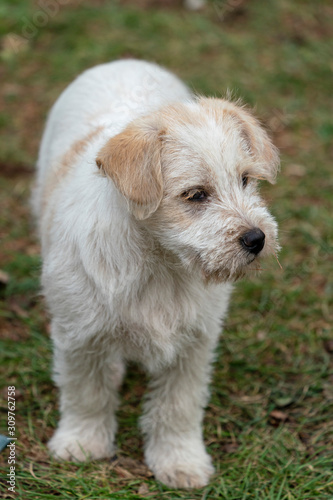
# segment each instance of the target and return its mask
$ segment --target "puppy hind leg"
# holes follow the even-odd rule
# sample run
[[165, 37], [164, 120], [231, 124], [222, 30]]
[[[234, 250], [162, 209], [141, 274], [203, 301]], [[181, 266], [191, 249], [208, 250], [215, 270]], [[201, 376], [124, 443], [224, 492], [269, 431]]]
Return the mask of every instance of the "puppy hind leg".
[[60, 391], [60, 408], [61, 418], [57, 430], [49, 442], [48, 446], [53, 456], [58, 459], [80, 461], [110, 457], [115, 453], [114, 440], [117, 426], [115, 416], [118, 403], [117, 390], [121, 383], [124, 370], [124, 366], [121, 360], [115, 358], [115, 353], [95, 352], [86, 347], [70, 351], [55, 346], [54, 357], [54, 380]]
[[206, 452], [203, 440], [201, 424], [203, 417], [203, 410], [208, 400], [208, 384], [210, 376], [210, 367], [212, 356], [212, 349], [204, 343], [199, 343], [187, 349], [186, 356], [180, 357], [175, 365], [154, 376], [150, 385], [151, 391], [145, 404], [145, 413], [141, 419], [141, 426], [145, 436], [145, 456], [147, 464], [155, 474], [156, 479], [171, 487], [180, 488], [198, 488], [207, 484], [211, 475], [214, 471], [210, 457]]

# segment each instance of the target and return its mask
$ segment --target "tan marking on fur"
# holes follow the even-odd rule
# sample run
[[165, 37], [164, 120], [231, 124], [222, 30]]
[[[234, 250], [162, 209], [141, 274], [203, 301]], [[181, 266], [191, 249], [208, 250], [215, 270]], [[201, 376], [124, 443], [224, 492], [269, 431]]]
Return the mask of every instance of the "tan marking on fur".
[[[198, 207], [191, 207], [188, 202], [186, 207], [184, 207], [184, 201], [180, 199], [175, 203], [176, 199], [172, 198], [167, 199], [163, 200], [159, 209], [156, 213], [156, 220], [153, 215], [151, 223], [153, 224], [158, 228], [160, 216], [161, 218], [172, 226], [175, 222], [178, 228], [188, 229], [198, 217]], [[204, 206], [199, 208], [204, 209]]]
[[161, 110], [161, 115], [166, 122], [171, 124], [176, 121], [179, 126], [179, 124], [194, 123], [195, 119], [197, 118], [193, 111], [188, 108], [182, 103], [178, 103], [175, 105], [172, 104], [167, 106]]
[[156, 210], [163, 196], [163, 182], [161, 170], [161, 136], [164, 132], [159, 129], [159, 124], [151, 122], [153, 116], [145, 119], [140, 119], [130, 125], [122, 132], [116, 136], [111, 138], [100, 151], [96, 160], [97, 166], [105, 172], [113, 181], [119, 190], [131, 204], [133, 215], [142, 220]]
[[51, 170], [44, 189], [43, 191], [42, 206], [44, 209], [48, 201], [54, 190], [69, 172], [70, 168], [79, 158], [85, 151], [90, 142], [104, 129], [100, 126], [94, 129], [83, 138], [76, 141], [72, 145], [61, 158]]
[[[204, 160], [201, 163], [200, 175], [196, 175], [195, 180], [191, 171], [192, 177], [186, 177], [186, 185], [184, 181], [184, 174], [170, 178], [167, 171], [173, 171], [173, 166], [172, 159], [176, 155], [171, 143], [167, 147], [163, 148], [162, 154], [162, 158], [164, 181], [164, 195], [159, 210], [156, 215], [158, 217], [162, 216], [164, 220], [171, 221], [171, 225], [175, 223], [185, 229], [191, 226], [200, 214], [217, 195], [216, 188], [218, 181], [216, 174]], [[192, 202], [187, 200], [182, 195], [186, 190], [195, 188], [194, 186], [205, 191], [208, 195], [209, 199], [202, 202]], [[183, 190], [180, 186], [184, 186]]]
[[[274, 184], [279, 164], [279, 158], [277, 150], [271, 141], [268, 135], [259, 122], [246, 108], [239, 103], [234, 103], [225, 99], [221, 99], [201, 97], [198, 102], [218, 124], [223, 122], [224, 127], [228, 126], [231, 131], [238, 126], [240, 136], [243, 140], [250, 155], [249, 161], [253, 162], [251, 176], [264, 179]], [[199, 113], [195, 113], [181, 104], [167, 106], [162, 112], [163, 117], [168, 123], [176, 122], [202, 125], [203, 116]]]
[[[230, 117], [230, 125], [233, 126], [238, 123], [240, 127], [240, 135], [247, 146], [255, 163], [257, 163], [258, 175], [274, 184], [279, 164], [279, 160], [278, 151], [272, 143], [268, 135], [259, 122], [244, 106], [238, 105], [232, 102], [221, 99], [207, 98], [200, 98], [198, 102], [214, 116], [217, 123], [226, 117]], [[252, 176], [256, 177], [254, 171]]]

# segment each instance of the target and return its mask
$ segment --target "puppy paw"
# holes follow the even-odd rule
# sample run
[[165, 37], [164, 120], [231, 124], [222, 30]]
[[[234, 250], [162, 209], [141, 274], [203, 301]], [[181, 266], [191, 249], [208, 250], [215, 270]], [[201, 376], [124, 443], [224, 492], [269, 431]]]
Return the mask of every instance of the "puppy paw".
[[181, 449], [173, 448], [171, 451], [169, 447], [163, 451], [163, 446], [150, 450], [146, 450], [146, 462], [154, 474], [156, 479], [168, 486], [174, 488], [200, 488], [207, 485], [211, 476], [214, 472], [214, 468], [211, 462], [211, 459], [202, 446], [200, 446], [201, 450], [195, 453], [193, 449]]
[[175, 465], [174, 467], [166, 468], [162, 471], [156, 472], [155, 476], [157, 480], [172, 488], [181, 488], [186, 489], [197, 488], [201, 488], [207, 485], [211, 476], [214, 472], [214, 468], [212, 466], [208, 467], [198, 468], [186, 467], [179, 465], [180, 466]]
[[48, 443], [48, 447], [52, 455], [55, 459], [60, 461], [63, 460], [81, 462], [109, 457], [113, 455], [115, 450], [107, 436], [100, 435], [100, 436], [80, 435], [70, 431], [65, 432], [58, 429], [54, 435]]

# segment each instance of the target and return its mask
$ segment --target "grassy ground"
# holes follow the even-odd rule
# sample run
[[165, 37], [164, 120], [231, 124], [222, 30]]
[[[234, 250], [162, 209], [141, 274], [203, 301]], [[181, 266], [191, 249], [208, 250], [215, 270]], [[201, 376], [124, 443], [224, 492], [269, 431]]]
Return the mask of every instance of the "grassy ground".
[[[6, 432], [7, 384], [16, 386], [17, 465], [17, 497], [23, 499], [133, 499], [147, 497], [158, 499], [240, 499], [308, 500], [333, 498], [333, 339], [332, 335], [333, 255], [333, 209], [331, 164], [333, 159], [332, 40], [330, 33], [333, 11], [331, 1], [266, 0], [211, 1], [201, 13], [186, 12], [177, 1], [132, 1], [75, 0], [62, 3], [57, 12], [43, 16], [37, 2], [22, 0], [2, 0], [0, 8], [1, 65], [0, 114], [0, 235], [1, 239], [0, 314], [2, 397], [2, 433]], [[209, 486], [199, 491], [171, 491], [154, 480], [142, 461], [142, 441], [136, 425], [145, 384], [144, 375], [135, 367], [131, 367], [122, 392], [118, 460], [78, 465], [73, 463], [57, 464], [49, 458], [45, 444], [52, 433], [58, 419], [57, 394], [50, 377], [51, 346], [48, 336], [48, 322], [39, 293], [39, 248], [30, 220], [28, 202], [34, 162], [47, 110], [64, 87], [82, 70], [95, 64], [124, 56], [132, 56], [153, 60], [169, 67], [198, 91], [219, 96], [229, 87], [255, 108], [282, 152], [282, 171], [277, 186], [262, 188], [280, 225], [282, 272], [273, 259], [267, 262], [260, 276], [237, 285], [228, 321], [219, 347], [210, 403], [205, 417], [205, 438], [216, 467], [216, 475]], [[8, 452], [2, 452], [0, 460], [1, 471], [8, 472]], [[4, 481], [0, 485], [0, 496], [12, 498]]]

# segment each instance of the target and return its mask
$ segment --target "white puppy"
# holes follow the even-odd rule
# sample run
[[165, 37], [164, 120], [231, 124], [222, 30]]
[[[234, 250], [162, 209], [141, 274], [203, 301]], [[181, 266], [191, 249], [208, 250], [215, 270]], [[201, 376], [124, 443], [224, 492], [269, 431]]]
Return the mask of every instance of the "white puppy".
[[60, 424], [49, 444], [52, 454], [61, 459], [85, 460], [112, 456], [115, 450], [117, 394], [127, 360], [141, 363], [151, 377], [150, 390], [145, 403], [141, 425], [145, 438], [145, 459], [157, 479], [172, 487], [199, 487], [207, 484], [214, 469], [202, 439], [203, 409], [207, 403], [211, 364], [234, 280], [258, 267], [258, 256], [274, 253], [277, 246], [277, 226], [257, 192], [257, 178], [274, 182], [279, 156], [264, 131], [248, 111], [226, 100], [194, 97], [174, 75], [153, 64], [130, 59], [98, 66], [85, 72], [66, 89], [51, 111], [41, 145], [34, 201], [42, 244], [43, 268], [42, 283], [52, 321], [51, 331], [54, 348], [54, 380], [60, 390]]

